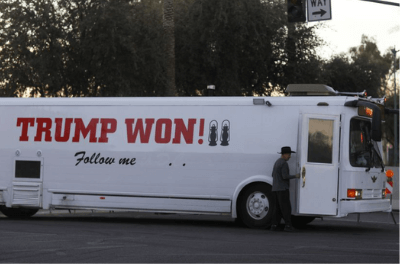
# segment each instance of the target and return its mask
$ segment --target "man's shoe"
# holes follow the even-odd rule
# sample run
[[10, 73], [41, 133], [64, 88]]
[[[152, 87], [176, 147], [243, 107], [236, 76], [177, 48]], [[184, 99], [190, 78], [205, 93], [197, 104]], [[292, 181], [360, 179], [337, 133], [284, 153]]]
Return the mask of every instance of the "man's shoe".
[[276, 225], [272, 225], [270, 229], [270, 231], [278, 231], [277, 226]]
[[292, 232], [296, 230], [290, 225], [285, 225], [284, 231], [288, 232]]

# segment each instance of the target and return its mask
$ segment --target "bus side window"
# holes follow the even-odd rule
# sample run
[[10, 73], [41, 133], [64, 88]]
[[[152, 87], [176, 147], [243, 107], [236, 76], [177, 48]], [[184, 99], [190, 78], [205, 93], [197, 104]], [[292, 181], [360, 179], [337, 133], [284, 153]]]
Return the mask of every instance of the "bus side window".
[[15, 168], [15, 178], [25, 178], [36, 179], [40, 179], [40, 175], [41, 163], [40, 161], [17, 160], [16, 159]]

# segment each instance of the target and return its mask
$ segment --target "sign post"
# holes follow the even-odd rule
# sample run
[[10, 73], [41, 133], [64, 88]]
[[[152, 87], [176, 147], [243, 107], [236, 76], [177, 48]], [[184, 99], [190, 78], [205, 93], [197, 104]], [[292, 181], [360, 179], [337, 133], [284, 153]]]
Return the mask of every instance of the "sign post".
[[331, 10], [331, 4], [330, 0], [307, 0], [307, 4], [308, 20], [310, 22], [326, 20], [328, 20], [332, 19]]

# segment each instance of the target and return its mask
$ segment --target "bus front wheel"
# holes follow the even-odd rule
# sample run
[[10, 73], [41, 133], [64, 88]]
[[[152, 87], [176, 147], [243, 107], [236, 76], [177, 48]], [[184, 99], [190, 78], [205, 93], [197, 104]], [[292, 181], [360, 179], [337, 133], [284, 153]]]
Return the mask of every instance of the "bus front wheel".
[[271, 221], [272, 214], [271, 205], [271, 186], [267, 184], [263, 183], [256, 183], [247, 187], [243, 190], [239, 196], [237, 206], [238, 219], [246, 226], [252, 228], [266, 228], [270, 225]]

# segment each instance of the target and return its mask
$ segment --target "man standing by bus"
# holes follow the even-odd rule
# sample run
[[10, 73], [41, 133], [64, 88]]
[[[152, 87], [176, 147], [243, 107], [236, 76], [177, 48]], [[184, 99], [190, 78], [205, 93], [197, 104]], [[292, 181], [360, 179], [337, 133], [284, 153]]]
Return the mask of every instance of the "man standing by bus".
[[271, 231], [276, 231], [282, 217], [285, 222], [285, 226], [284, 231], [293, 231], [294, 229], [291, 222], [291, 209], [289, 187], [289, 179], [299, 178], [301, 174], [291, 175], [289, 173], [289, 167], [287, 162], [290, 158], [292, 153], [297, 153], [292, 151], [290, 147], [286, 146], [281, 148], [281, 157], [276, 161], [274, 165], [272, 174], [273, 178], [272, 195], [272, 220]]

